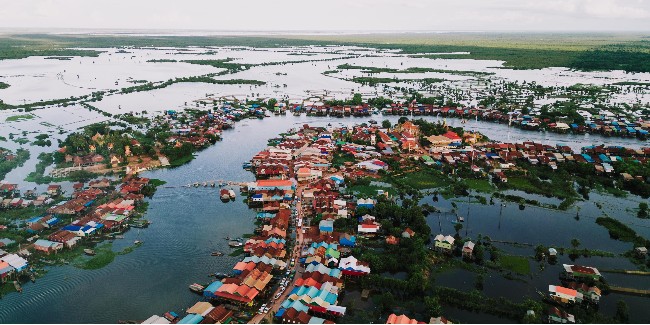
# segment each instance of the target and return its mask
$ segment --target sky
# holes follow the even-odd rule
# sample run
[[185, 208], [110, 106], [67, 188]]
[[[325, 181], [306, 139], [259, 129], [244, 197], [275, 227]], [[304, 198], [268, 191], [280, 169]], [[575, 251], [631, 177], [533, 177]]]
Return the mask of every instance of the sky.
[[203, 0], [0, 0], [0, 28], [23, 29], [139, 29], [241, 31], [499, 31], [650, 31], [650, 0], [407, 0]]

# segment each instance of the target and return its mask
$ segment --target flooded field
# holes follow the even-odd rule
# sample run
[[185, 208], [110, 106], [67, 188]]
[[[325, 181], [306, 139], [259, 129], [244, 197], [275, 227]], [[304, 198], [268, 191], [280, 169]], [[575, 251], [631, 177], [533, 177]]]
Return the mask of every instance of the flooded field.
[[[25, 164], [9, 173], [5, 179], [24, 188], [44, 190], [46, 186], [24, 181], [24, 177], [35, 168], [40, 153], [54, 151], [67, 134], [93, 123], [117, 120], [100, 113], [119, 114], [144, 111], [150, 116], [168, 109], [179, 110], [198, 107], [195, 101], [204, 98], [267, 98], [306, 99], [311, 97], [344, 99], [356, 92], [369, 96], [390, 96], [395, 90], [389, 87], [362, 85], [350, 80], [371, 75], [358, 69], [324, 73], [344, 64], [404, 70], [411, 67], [450, 70], [445, 72], [371, 74], [377, 78], [417, 79], [430, 78], [446, 79], [443, 84], [468, 88], [479, 87], [485, 80], [534, 81], [541, 85], [566, 86], [582, 83], [605, 85], [623, 81], [650, 82], [649, 73], [627, 74], [623, 72], [581, 72], [560, 68], [533, 70], [502, 69], [502, 61], [417, 58], [386, 50], [345, 47], [312, 46], [262, 49], [234, 47], [211, 48], [205, 47], [183, 48], [96, 49], [104, 52], [97, 57], [76, 57], [61, 59], [38, 57], [0, 61], [0, 81], [10, 84], [9, 88], [0, 90], [0, 100], [15, 105], [86, 95], [99, 91], [108, 92], [146, 82], [159, 82], [174, 78], [213, 74], [216, 80], [244, 79], [264, 81], [264, 85], [183, 82], [150, 91], [108, 94], [92, 104], [99, 112], [77, 105], [64, 107], [50, 106], [27, 113], [16, 110], [0, 110], [0, 135], [27, 139], [24, 145], [10, 139], [0, 142], [0, 148], [28, 148], [32, 156]], [[111, 323], [121, 319], [143, 320], [152, 314], [181, 309], [200, 299], [187, 290], [187, 284], [207, 282], [209, 273], [229, 271], [238, 257], [211, 257], [210, 252], [216, 249], [229, 251], [225, 237], [252, 232], [254, 213], [240, 200], [225, 204], [218, 200], [218, 189], [181, 187], [190, 183], [214, 180], [251, 181], [254, 176], [241, 168], [241, 164], [266, 146], [266, 140], [289, 128], [301, 125], [351, 124], [365, 122], [370, 118], [322, 118], [286, 115], [238, 122], [235, 129], [223, 132], [223, 141], [199, 153], [191, 163], [177, 168], [145, 172], [142, 176], [166, 181], [153, 198], [145, 218], [154, 222], [146, 231], [128, 231], [125, 242], [140, 240], [145, 244], [128, 255], [118, 256], [113, 263], [99, 270], [87, 271], [68, 266], [52, 267], [47, 275], [33, 284], [25, 284], [25, 293], [7, 295], [0, 302], [0, 323], [79, 323]], [[579, 238], [582, 247], [615, 253], [614, 257], [578, 257], [575, 262], [605, 269], [635, 269], [634, 264], [620, 255], [630, 249], [630, 244], [611, 239], [606, 229], [596, 224], [594, 219], [606, 214], [628, 225], [643, 237], [650, 238], [650, 222], [637, 218], [631, 211], [643, 200], [633, 195], [623, 198], [591, 192], [589, 201], [580, 201], [566, 212], [530, 206], [520, 209], [518, 205], [495, 200], [495, 205], [481, 205], [456, 199], [434, 201], [430, 195], [421, 200], [447, 212], [429, 214], [427, 221], [434, 234], [454, 234], [452, 202], [457, 204], [457, 213], [466, 217], [463, 236], [488, 236], [494, 240], [570, 248], [572, 238]], [[526, 131], [495, 123], [449, 119], [448, 124], [483, 133], [493, 140], [509, 142], [534, 141], [553, 145], [562, 143], [576, 150], [591, 144], [620, 145], [633, 148], [648, 146], [650, 142], [636, 139]], [[520, 281], [510, 281], [495, 271], [485, 275], [485, 295], [521, 301], [524, 295], [532, 296], [556, 282], [562, 263], [574, 263], [568, 256], [560, 256], [556, 264], [542, 269], [531, 260], [532, 275]], [[628, 302], [632, 322], [650, 321], [647, 298], [611, 294], [602, 298], [601, 312], [613, 316], [618, 299]], [[476, 275], [472, 271], [453, 269], [436, 275], [435, 283], [463, 290], [473, 290]], [[221, 75], [223, 68], [179, 62], [147, 62], [151, 60], [226, 60], [248, 66], [240, 71]], [[463, 322], [503, 322], [508, 320], [446, 307], [444, 313]], [[606, 273], [608, 281], [616, 285], [650, 289], [649, 278]], [[535, 247], [498, 244], [500, 249], [514, 255], [532, 256]], [[50, 147], [40, 147], [29, 143], [42, 133], [47, 133], [54, 144]], [[648, 94], [638, 93], [617, 100], [650, 102]], [[557, 205], [559, 200], [512, 192], [517, 195]], [[29, 113], [33, 118], [7, 122], [8, 117]], [[461, 75], [453, 71], [472, 71], [488, 74], [479, 76]], [[400, 117], [375, 115], [371, 119], [396, 121]], [[442, 118], [427, 115], [424, 119], [443, 122]], [[115, 249], [120, 250], [122, 243], [117, 239]], [[71, 183], [63, 183], [65, 189], [70, 190]], [[397, 81], [394, 86], [410, 86]]]

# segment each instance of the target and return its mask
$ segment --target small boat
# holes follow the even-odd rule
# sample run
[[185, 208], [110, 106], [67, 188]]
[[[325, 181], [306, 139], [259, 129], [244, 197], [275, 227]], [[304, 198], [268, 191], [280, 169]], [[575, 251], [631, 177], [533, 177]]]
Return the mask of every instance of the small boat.
[[369, 120], [369, 123], [371, 124], [375, 124], [379, 123], [375, 120], [371, 120], [373, 119]]
[[207, 187], [207, 182], [203, 182], [202, 185], [203, 187]]
[[215, 251], [211, 253], [211, 256], [223, 256], [224, 254], [222, 252], [218, 251]]
[[197, 182], [195, 182], [194, 185], [194, 187], [199, 187], [199, 183]]
[[16, 291], [20, 293], [22, 293], [23, 290], [21, 286], [18, 281], [14, 281], [13, 283]]
[[221, 189], [220, 192], [220, 197], [222, 201], [228, 201], [230, 199], [230, 195], [228, 190], [226, 189]]
[[210, 182], [210, 187], [215, 187], [215, 182]]
[[96, 254], [94, 250], [90, 249], [85, 249], [83, 250], [86, 255], [93, 256]]
[[243, 245], [243, 243], [236, 241], [230, 241], [228, 244], [229, 246], [235, 248], [244, 246]]
[[135, 240], [134, 243], [134, 245], [138, 245], [142, 244], [142, 241], [138, 240]]
[[126, 238], [122, 235], [116, 235], [115, 238], [118, 239], [123, 239]]
[[166, 319], [171, 322], [178, 318], [179, 316], [178, 314], [172, 311], [166, 313], [162, 316]]
[[199, 284], [195, 283], [194, 283], [190, 285], [189, 288], [191, 291], [199, 294], [203, 294], [205, 287]]
[[228, 189], [228, 193], [229, 195], [231, 200], [235, 200], [236, 196], [235, 192], [233, 191], [235, 190], [230, 189], [229, 191]]

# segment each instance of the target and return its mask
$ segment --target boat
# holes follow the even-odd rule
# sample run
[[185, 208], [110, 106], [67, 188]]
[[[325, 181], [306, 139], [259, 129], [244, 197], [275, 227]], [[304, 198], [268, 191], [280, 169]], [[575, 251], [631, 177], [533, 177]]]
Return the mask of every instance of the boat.
[[210, 187], [215, 187], [215, 182], [213, 181], [210, 182]]
[[166, 319], [171, 322], [172, 322], [178, 318], [179, 316], [178, 314], [172, 311], [168, 312], [167, 312], [162, 316]]
[[223, 256], [223, 253], [219, 251], [215, 251], [211, 253], [211, 256]]
[[229, 191], [228, 189], [228, 193], [229, 195], [231, 200], [235, 200], [236, 196], [235, 192], [233, 191], [235, 190], [230, 189]]
[[195, 283], [194, 283], [190, 285], [189, 288], [191, 291], [199, 294], [203, 294], [205, 287], [199, 284]]
[[138, 240], [135, 240], [134, 243], [134, 245], [137, 245], [142, 244], [142, 241]]
[[90, 249], [85, 249], [83, 250], [86, 255], [93, 256], [96, 254], [94, 250]]
[[235, 248], [244, 246], [243, 245], [243, 243], [236, 241], [230, 241], [228, 244], [229, 246]]
[[22, 293], [23, 290], [21, 286], [18, 281], [14, 281], [13, 283], [15, 288], [17, 292]]
[[373, 119], [369, 120], [369, 123], [371, 124], [375, 124], [379, 123], [375, 120], [371, 120]]
[[116, 235], [115, 238], [118, 239], [123, 239], [126, 238], [122, 235]]
[[230, 198], [229, 191], [226, 189], [221, 189], [220, 192], [220, 197], [222, 201], [228, 201]]

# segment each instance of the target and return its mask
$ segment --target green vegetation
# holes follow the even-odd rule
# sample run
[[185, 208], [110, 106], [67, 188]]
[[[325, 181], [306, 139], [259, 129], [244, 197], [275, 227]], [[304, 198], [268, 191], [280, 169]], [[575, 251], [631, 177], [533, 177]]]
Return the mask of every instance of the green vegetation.
[[117, 253], [112, 250], [112, 244], [108, 243], [98, 247], [94, 250], [96, 255], [86, 260], [78, 261], [73, 264], [74, 266], [82, 269], [91, 270], [99, 269], [104, 267], [109, 264], [114, 260], [117, 255]]
[[113, 262], [115, 258], [119, 255], [125, 255], [130, 253], [136, 249], [138, 245], [126, 247], [122, 251], [118, 252], [113, 251], [112, 243], [107, 243], [94, 248], [95, 255], [88, 259], [79, 259], [73, 263], [74, 266], [82, 269], [89, 270], [93, 270], [100, 269], [104, 267]]
[[464, 179], [462, 182], [466, 184], [468, 188], [481, 192], [487, 193], [491, 193], [495, 191], [496, 189], [490, 182], [488, 179]]
[[248, 69], [255, 65], [251, 64], [238, 63], [230, 62], [234, 59], [228, 58], [227, 59], [217, 60], [184, 60], [179, 62], [201, 65], [206, 65], [218, 68], [225, 69], [225, 73], [219, 73], [222, 74], [229, 74], [234, 73]]
[[244, 254], [244, 252], [243, 248], [235, 248], [229, 255], [229, 256], [234, 257], [236, 257]]
[[508, 255], [499, 255], [497, 264], [504, 269], [509, 270], [516, 273], [524, 275], [528, 275], [531, 271], [529, 262], [527, 258], [522, 256]]
[[393, 183], [408, 185], [416, 189], [429, 189], [441, 187], [447, 185], [449, 181], [447, 177], [443, 174], [438, 171], [434, 170], [426, 170], [422, 171], [418, 171], [410, 173], [405, 173], [399, 177], [398, 175], [387, 177]]
[[34, 116], [30, 114], [23, 114], [21, 115], [17, 115], [11, 116], [6, 118], [6, 122], [12, 122], [24, 120], [28, 120], [34, 118]]
[[350, 162], [354, 163], [356, 161], [354, 157], [350, 154], [338, 152], [336, 152], [333, 157], [332, 161], [331, 162], [333, 167], [337, 168], [343, 166], [346, 162]]
[[46, 167], [50, 166], [54, 162], [52, 153], [46, 153], [44, 152], [38, 155], [39, 162], [36, 165], [35, 171], [30, 173], [25, 177], [25, 181], [32, 182], [39, 184], [44, 184], [52, 182], [53, 178], [50, 176], [46, 176], [44, 175]]
[[434, 292], [443, 304], [451, 305], [463, 309], [478, 312], [482, 312], [490, 314], [515, 320], [522, 321], [526, 314], [526, 310], [533, 309], [537, 317], [532, 323], [541, 323], [541, 318], [544, 306], [540, 303], [531, 299], [527, 299], [522, 303], [515, 303], [502, 297], [494, 298], [486, 296], [476, 290], [469, 291], [469, 292], [451, 288], [443, 287], [435, 287]]
[[[12, 170], [17, 167], [21, 166], [30, 158], [30, 154], [28, 150], [20, 148], [16, 150], [15, 158], [11, 160], [7, 160], [5, 155], [5, 158], [0, 157], [0, 180], [4, 179], [7, 174]], [[7, 150], [3, 148], [0, 148], [0, 153]]]
[[6, 89], [10, 87], [10, 85], [4, 82], [0, 82], [0, 89]]
[[[401, 73], [405, 74], [414, 73], [424, 73], [428, 72], [445, 73], [456, 75], [471, 76], [479, 76], [492, 75], [495, 73], [487, 72], [466, 71], [460, 70], [450, 70], [438, 69], [422, 67], [410, 67], [406, 69], [385, 68], [375, 67], [358, 66], [347, 64], [338, 65], [336, 69], [343, 70], [351, 70], [355, 69], [358, 70], [362, 70], [361, 72], [370, 74], [377, 73]], [[443, 78], [438, 80], [444, 80]]]
[[630, 242], [637, 246], [641, 246], [650, 247], [650, 241], [637, 234], [634, 230], [629, 227], [621, 222], [613, 218], [609, 217], [600, 217], [596, 219], [596, 223], [608, 229], [609, 234], [611, 238], [622, 241], [626, 242]]

